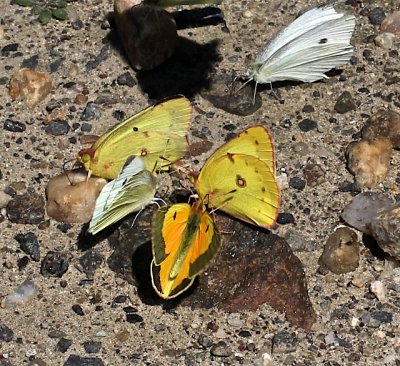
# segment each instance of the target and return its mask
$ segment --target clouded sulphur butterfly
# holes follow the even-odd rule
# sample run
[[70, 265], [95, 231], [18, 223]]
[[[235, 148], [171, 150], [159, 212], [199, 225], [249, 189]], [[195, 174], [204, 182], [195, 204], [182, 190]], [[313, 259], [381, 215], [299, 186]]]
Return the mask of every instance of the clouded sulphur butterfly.
[[268, 131], [262, 126], [252, 126], [247, 129], [215, 151], [206, 162], [195, 180], [195, 187], [200, 198], [211, 207], [221, 210], [241, 220], [264, 227], [271, 227], [275, 222], [278, 214], [280, 201], [279, 191], [275, 177], [275, 160], [273, 144]]
[[182, 158], [186, 151], [187, 145], [186, 135], [192, 116], [192, 108], [189, 100], [181, 96], [177, 96], [149, 107], [122, 122], [100, 137], [91, 148], [82, 149], [78, 154], [77, 158], [83, 165], [87, 171], [94, 175], [109, 179], [115, 179], [129, 156], [136, 155], [142, 158], [148, 169], [162, 170], [164, 162], [159, 158], [172, 162]]
[[153, 223], [152, 241], [153, 259], [151, 266], [151, 275], [153, 287], [162, 298], [169, 299], [177, 296], [189, 288], [198, 274], [205, 270], [207, 266], [218, 250], [220, 245], [220, 235], [211, 216], [206, 210], [202, 201], [198, 200], [191, 206], [185, 202], [159, 208], [155, 215]]

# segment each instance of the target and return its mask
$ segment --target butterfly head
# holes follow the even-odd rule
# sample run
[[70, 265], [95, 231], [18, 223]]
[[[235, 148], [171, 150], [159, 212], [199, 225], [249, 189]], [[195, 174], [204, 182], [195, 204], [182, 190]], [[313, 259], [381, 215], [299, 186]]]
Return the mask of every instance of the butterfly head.
[[77, 159], [85, 168], [87, 170], [89, 170], [91, 163], [93, 160], [94, 154], [94, 150], [90, 148], [86, 149], [84, 149], [80, 150], [78, 154]]

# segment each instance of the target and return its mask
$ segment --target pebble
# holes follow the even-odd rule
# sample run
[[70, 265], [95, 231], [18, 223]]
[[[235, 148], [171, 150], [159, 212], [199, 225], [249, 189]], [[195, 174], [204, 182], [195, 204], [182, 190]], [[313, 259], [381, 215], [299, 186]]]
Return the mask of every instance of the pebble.
[[105, 365], [102, 360], [101, 358], [87, 358], [76, 355], [70, 355], [66, 362], [62, 365], [65, 366], [103, 366]]
[[39, 292], [39, 287], [29, 280], [25, 280], [22, 284], [17, 287], [13, 292], [6, 296], [4, 302], [4, 306], [8, 308], [14, 308], [18, 306], [24, 305], [31, 301]]
[[55, 339], [57, 338], [61, 338], [65, 336], [65, 332], [61, 331], [63, 330], [57, 329], [51, 329], [48, 334], [48, 337], [51, 338]]
[[70, 128], [69, 123], [63, 120], [56, 120], [51, 122], [47, 125], [45, 129], [46, 133], [47, 133], [54, 136], [59, 136], [66, 135], [70, 130]]
[[128, 313], [126, 317], [127, 322], [130, 323], [142, 323], [144, 321], [143, 317], [138, 314], [132, 313]]
[[116, 296], [113, 300], [113, 303], [119, 304], [124, 303], [128, 300], [128, 297], [125, 295], [120, 295]]
[[45, 203], [43, 197], [35, 193], [26, 193], [28, 194], [19, 195], [17, 196], [7, 204], [6, 211], [7, 216], [10, 221], [14, 223], [21, 224], [38, 224], [44, 220], [44, 207]]
[[5, 342], [10, 342], [13, 338], [14, 334], [12, 330], [4, 324], [1, 324], [0, 322], [0, 341]]
[[23, 60], [20, 66], [20, 68], [28, 68], [34, 70], [38, 65], [39, 56], [38, 55], [34, 55], [28, 58]]
[[9, 94], [13, 101], [19, 97], [25, 100], [28, 107], [32, 108], [36, 105], [41, 101], [45, 99], [47, 95], [51, 92], [52, 88], [52, 79], [49, 74], [35, 71], [27, 68], [23, 68], [19, 70], [12, 76], [9, 87]]
[[393, 47], [393, 43], [395, 39], [395, 35], [393, 33], [383, 32], [384, 33], [380, 33], [374, 40], [374, 41], [376, 45], [385, 49], [390, 49]]
[[27, 254], [35, 261], [39, 261], [40, 259], [40, 250], [39, 243], [36, 236], [33, 232], [29, 232], [24, 234], [22, 232], [14, 236], [15, 240], [17, 240], [20, 245], [21, 249]]
[[298, 125], [299, 129], [303, 132], [308, 132], [317, 128], [318, 126], [317, 122], [316, 122], [313, 120], [307, 118], [299, 122]]
[[283, 331], [278, 333], [277, 333], [273, 336], [272, 341], [272, 353], [275, 354], [283, 354], [293, 352], [295, 352], [297, 348], [298, 343], [298, 339], [295, 333], [294, 332], [290, 333], [290, 332]]
[[62, 252], [54, 251], [49, 251], [45, 256], [41, 264], [41, 274], [46, 277], [61, 277], [68, 270], [69, 264], [69, 260], [66, 254]]
[[73, 312], [78, 315], [80, 316], [84, 316], [85, 315], [83, 310], [81, 306], [78, 304], [74, 304], [72, 307]]
[[89, 60], [86, 64], [85, 66], [86, 72], [88, 72], [96, 68], [104, 61], [109, 57], [110, 53], [110, 44], [106, 43], [101, 49], [99, 53], [93, 60]]
[[286, 212], [280, 212], [277, 219], [277, 223], [281, 225], [291, 224], [295, 223], [295, 219], [293, 215], [293, 214]]
[[79, 258], [79, 263], [82, 270], [88, 277], [92, 277], [97, 269], [101, 266], [104, 260], [104, 256], [97, 250], [96, 249], [92, 249], [87, 251]]
[[125, 72], [117, 77], [117, 84], [120, 85], [124, 85], [130, 87], [132, 87], [136, 85], [136, 82], [130, 72]]
[[309, 148], [308, 144], [307, 144], [303, 142], [296, 142], [292, 147], [294, 152], [299, 155], [302, 156], [304, 156], [308, 154], [309, 152]]
[[86, 352], [90, 354], [100, 352], [102, 345], [102, 343], [98, 341], [87, 341], [83, 343], [83, 346]]
[[211, 355], [218, 357], [229, 357], [232, 353], [232, 352], [228, 346], [224, 341], [219, 341], [211, 347], [210, 351]]
[[376, 297], [379, 301], [384, 302], [386, 299], [387, 298], [386, 293], [386, 288], [382, 281], [372, 281], [370, 285], [370, 290]]
[[101, 116], [101, 108], [96, 104], [92, 102], [88, 102], [82, 114], [81, 115], [80, 119], [84, 121], [94, 120], [95, 119], [99, 119]]
[[334, 110], [339, 113], [342, 114], [355, 110], [356, 110], [356, 105], [355, 101], [353, 97], [349, 91], [344, 91], [338, 98], [334, 107]]
[[302, 178], [298, 177], [291, 177], [289, 181], [289, 186], [300, 191], [304, 189], [306, 185], [306, 183]]
[[376, 8], [371, 9], [368, 14], [368, 18], [369, 18], [371, 24], [376, 25], [380, 25], [386, 17], [384, 9], [380, 7], [376, 7]]
[[18, 132], [22, 132], [26, 130], [26, 124], [21, 122], [12, 120], [10, 119], [6, 119], [4, 122], [3, 128], [8, 131], [17, 133]]
[[274, 365], [272, 357], [269, 353], [265, 352], [261, 354], [262, 364], [261, 366], [272, 366]]
[[125, 112], [124, 112], [120, 110], [115, 110], [114, 112], [113, 110], [112, 116], [119, 121], [123, 121], [124, 120], [126, 115]]
[[306, 182], [309, 187], [315, 187], [320, 185], [324, 183], [325, 181], [325, 173], [321, 166], [318, 164], [308, 164], [304, 167], [303, 172]]
[[252, 18], [253, 16], [253, 15], [252, 11], [248, 10], [244, 10], [242, 13], [242, 17], [246, 19]]
[[394, 204], [394, 200], [384, 193], [376, 192], [363, 192], [354, 197], [352, 201], [345, 207], [340, 217], [349, 225], [366, 234], [370, 235], [371, 233], [369, 225], [376, 216], [378, 212], [385, 210]]
[[385, 18], [382, 23], [380, 29], [382, 32], [395, 33], [393, 34], [400, 32], [400, 10], [396, 10]]
[[213, 344], [213, 342], [211, 338], [203, 334], [200, 334], [197, 340], [198, 344], [205, 348], [211, 347]]
[[228, 324], [234, 327], [238, 327], [238, 328], [243, 326], [243, 322], [240, 317], [240, 314], [236, 313], [232, 313], [230, 314], [229, 314], [227, 322], [228, 322]]
[[72, 225], [67, 223], [58, 223], [60, 224], [56, 224], [58, 225], [56, 226], [58, 230], [59, 230], [63, 233], [67, 233], [72, 227]]
[[81, 131], [87, 133], [87, 132], [91, 132], [92, 129], [92, 125], [88, 123], [84, 122], [85, 123], [82, 123], [81, 127]]
[[324, 265], [335, 274], [347, 273], [355, 270], [359, 264], [359, 244], [357, 240], [357, 234], [352, 230], [346, 227], [339, 227], [331, 234], [326, 243], [322, 254], [319, 260], [319, 263]]
[[385, 324], [392, 323], [393, 319], [393, 314], [385, 311], [382, 311], [376, 310], [369, 313], [365, 314], [361, 317], [361, 321], [362, 321], [368, 326], [372, 328], [378, 328], [381, 324]]

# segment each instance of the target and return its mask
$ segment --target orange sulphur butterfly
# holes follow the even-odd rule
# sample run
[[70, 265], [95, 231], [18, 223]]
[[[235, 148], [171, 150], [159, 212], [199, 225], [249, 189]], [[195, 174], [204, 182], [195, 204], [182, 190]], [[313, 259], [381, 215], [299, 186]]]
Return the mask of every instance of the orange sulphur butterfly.
[[94, 213], [90, 222], [88, 231], [94, 235], [108, 226], [116, 222], [131, 213], [139, 211], [149, 204], [157, 200], [154, 197], [156, 190], [156, 179], [151, 172], [148, 171], [142, 159], [138, 157], [133, 157], [133, 159], [129, 159], [119, 175], [116, 179], [111, 181], [104, 186], [97, 199], [95, 205]]
[[245, 130], [237, 136], [223, 145], [214, 152], [206, 162], [195, 180], [195, 187], [200, 198], [206, 202], [211, 207], [222, 210], [232, 216], [249, 223], [268, 228], [272, 226], [276, 221], [279, 209], [280, 199], [279, 191], [275, 177], [275, 155], [272, 140], [267, 130], [262, 126], [252, 126]]
[[186, 134], [192, 117], [192, 109], [190, 101], [181, 95], [160, 102], [143, 110], [114, 127], [95, 142], [91, 148], [82, 149], [78, 154], [77, 158], [90, 174], [109, 179], [115, 179], [129, 156], [135, 155], [141, 157], [149, 169], [164, 169], [159, 160], [161, 156], [171, 162], [178, 160], [185, 154], [187, 146]]
[[191, 206], [186, 203], [181, 203], [170, 206], [164, 206], [158, 209], [153, 222], [152, 241], [153, 259], [151, 265], [151, 277], [153, 286], [160, 297], [167, 299], [174, 298], [189, 288], [197, 275], [203, 272], [220, 247], [220, 235], [214, 224], [213, 219], [207, 211], [202, 201], [198, 200]]

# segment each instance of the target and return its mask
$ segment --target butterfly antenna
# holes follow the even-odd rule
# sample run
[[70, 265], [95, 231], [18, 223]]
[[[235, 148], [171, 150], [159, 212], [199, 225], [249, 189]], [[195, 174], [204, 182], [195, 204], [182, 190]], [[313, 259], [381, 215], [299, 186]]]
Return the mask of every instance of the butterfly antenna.
[[62, 168], [65, 175], [66, 175], [67, 179], [72, 187], [73, 184], [68, 175], [68, 173], [65, 167], [66, 165], [67, 164], [74, 160], [75, 159], [72, 159], [64, 161]]
[[255, 85], [253, 96], [253, 106], [255, 103], [256, 96], [257, 90], [258, 82], [256, 80]]
[[134, 218], [132, 222], [131, 227], [132, 228], [136, 222], [137, 219], [144, 209], [145, 208], [141, 208], [137, 213]]

